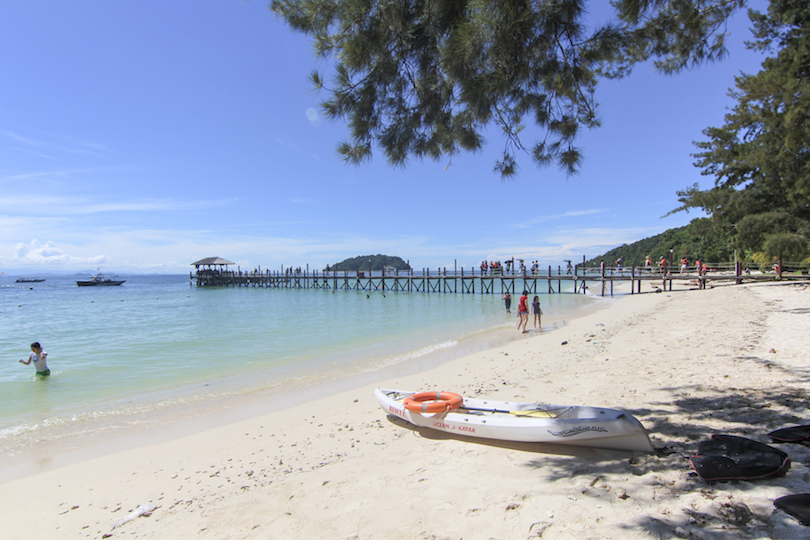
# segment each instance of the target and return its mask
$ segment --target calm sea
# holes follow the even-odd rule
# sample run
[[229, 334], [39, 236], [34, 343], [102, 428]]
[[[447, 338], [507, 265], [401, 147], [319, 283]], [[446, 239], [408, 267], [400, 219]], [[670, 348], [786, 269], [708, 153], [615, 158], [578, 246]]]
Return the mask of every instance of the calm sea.
[[[0, 278], [0, 452], [18, 453], [38, 442], [109, 433], [165, 416], [182, 417], [286, 389], [415, 362], [428, 368], [437, 351], [450, 352], [476, 340], [492, 347], [487, 336], [511, 336], [517, 319], [506, 315], [500, 295], [478, 295], [244, 288], [200, 288], [191, 285], [187, 275], [120, 276], [127, 281], [120, 287], [76, 287], [75, 280], [85, 276], [47, 276], [45, 283], [17, 284], [13, 275]], [[573, 294], [541, 295], [546, 330], [595, 302], [593, 298]], [[47, 352], [51, 377], [36, 379], [33, 367], [17, 363], [28, 356], [30, 343], [38, 340]]]

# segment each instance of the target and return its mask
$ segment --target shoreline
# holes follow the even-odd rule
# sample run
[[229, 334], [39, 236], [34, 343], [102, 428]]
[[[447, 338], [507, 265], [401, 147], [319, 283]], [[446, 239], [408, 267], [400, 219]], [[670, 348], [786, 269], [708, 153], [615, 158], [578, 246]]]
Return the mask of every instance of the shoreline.
[[[805, 529], [786, 514], [773, 511], [773, 498], [810, 491], [810, 449], [796, 445], [780, 445], [794, 461], [786, 477], [752, 482], [708, 484], [692, 476], [686, 457], [693, 454], [700, 440], [720, 431], [767, 441], [766, 432], [791, 424], [806, 423], [808, 370], [804, 361], [809, 329], [810, 290], [807, 283], [726, 286], [702, 290], [626, 296], [555, 331], [486, 349], [414, 374], [402, 374], [322, 398], [166, 441], [110, 454], [3, 483], [0, 505], [8, 537], [172, 536], [186, 538], [226, 533], [243, 538], [524, 538], [544, 536], [559, 538], [695, 535], [704, 538], [805, 537]], [[425, 390], [437, 388], [496, 399], [614, 407], [628, 410], [645, 425], [659, 453], [647, 455], [555, 445], [530, 445], [469, 439], [405, 425], [388, 418], [371, 395], [375, 386]], [[150, 501], [158, 507], [150, 517], [138, 518], [112, 531], [113, 524], [139, 505]]]
[[[210, 382], [211, 386], [217, 388], [216, 393], [190, 402], [182, 398], [175, 404], [170, 397], [165, 404], [141, 413], [125, 415], [123, 422], [114, 414], [109, 422], [90, 422], [86, 428], [67, 424], [64, 432], [46, 433], [6, 444], [3, 458], [0, 462], [0, 484], [57, 468], [97, 458], [126, 449], [167, 442], [217, 427], [290, 408], [290, 403], [315, 400], [399, 376], [413, 375], [461, 358], [513, 342], [538, 337], [536, 329], [522, 335], [514, 332], [516, 313], [509, 315], [509, 326], [503, 321], [485, 329], [468, 332], [455, 338], [450, 347], [443, 347], [444, 343], [436, 343], [411, 352], [397, 362], [384, 361], [351, 371], [348, 375], [340, 375], [333, 371], [317, 377], [309, 376], [282, 386], [275, 384], [250, 388], [247, 392], [227, 391], [231, 386], [238, 390], [239, 386], [226, 380]], [[564, 328], [570, 321], [607, 307], [616, 299], [593, 298], [591, 304], [544, 317], [544, 328], [540, 331], [543, 335]]]

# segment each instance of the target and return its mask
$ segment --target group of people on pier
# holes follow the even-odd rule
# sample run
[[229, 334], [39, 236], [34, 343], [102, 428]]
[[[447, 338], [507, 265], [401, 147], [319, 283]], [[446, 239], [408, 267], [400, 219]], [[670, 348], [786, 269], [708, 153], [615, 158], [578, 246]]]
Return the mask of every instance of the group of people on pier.
[[[653, 265], [651, 257], [649, 255], [645, 257], [644, 268], [648, 274], [660, 273], [665, 275], [670, 272], [670, 267], [669, 262], [666, 257], [661, 256], [657, 265]], [[696, 260], [694, 264], [695, 272], [700, 276], [705, 275], [708, 270], [707, 263]], [[683, 257], [680, 262], [680, 274], [689, 272], [690, 265], [687, 257]], [[624, 271], [622, 258], [620, 256], [615, 262], [615, 267], [618, 273]], [[604, 272], [604, 260], [601, 265]]]
[[[663, 256], [660, 257], [658, 263], [654, 265], [651, 256], [646, 256], [643, 268], [649, 274], [658, 273], [665, 275], [673, 272], [677, 267], [671, 269], [668, 259]], [[683, 257], [680, 261], [679, 269], [681, 274], [690, 272], [690, 267], [693, 267], [695, 272], [700, 276], [705, 275], [709, 269], [707, 264], [699, 260], [695, 260], [694, 265], [690, 265], [687, 257]], [[614, 263], [615, 270], [622, 274], [625, 270], [623, 263], [623, 259], [619, 256]], [[604, 274], [605, 268], [604, 260], [601, 263], [601, 269]]]
[[[482, 261], [480, 265], [481, 275], [502, 275], [512, 273], [515, 262], [515, 258], [506, 260], [502, 265], [500, 261], [493, 261], [489, 262], [486, 260]], [[530, 270], [532, 276], [538, 276], [540, 271], [539, 262], [540, 261], [536, 260], [531, 262]], [[517, 259], [517, 271], [518, 275], [526, 275], [526, 267], [523, 259]], [[571, 265], [569, 260], [569, 275]]]
[[[695, 272], [699, 275], [705, 275], [708, 270], [707, 263], [696, 260], [694, 264]], [[662, 256], [659, 260], [658, 265], [661, 273], [667, 273], [668, 269], [668, 262], [666, 258]], [[680, 272], [681, 274], [689, 272], [689, 262], [687, 257], [683, 257], [680, 262]], [[647, 256], [645, 262], [645, 268], [652, 274], [652, 262], [649, 256]]]
[[[480, 265], [481, 275], [504, 275], [504, 265], [502, 265], [500, 261], [494, 261], [488, 262], [487, 260], [483, 260]], [[512, 272], [511, 271], [514, 260], [513, 259], [505, 261], [505, 267], [506, 273]]]

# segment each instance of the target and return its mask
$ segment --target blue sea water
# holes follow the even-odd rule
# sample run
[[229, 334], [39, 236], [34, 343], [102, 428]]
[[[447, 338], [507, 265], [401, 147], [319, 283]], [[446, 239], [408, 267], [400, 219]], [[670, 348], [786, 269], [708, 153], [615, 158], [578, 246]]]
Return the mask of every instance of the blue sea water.
[[[395, 293], [391, 291], [299, 290], [252, 288], [202, 288], [191, 285], [188, 275], [129, 275], [121, 287], [77, 287], [75, 281], [83, 276], [48, 276], [43, 283], [17, 284], [11, 276], [0, 276], [0, 452], [18, 452], [32, 444], [83, 434], [110, 432], [145, 421], [156, 414], [174, 412], [179, 417], [277, 391], [427, 359], [437, 351], [452, 351], [466, 342], [515, 328], [516, 318], [505, 314], [500, 294]], [[544, 327], [549, 328], [595, 301], [580, 294], [540, 295], [544, 311]], [[34, 368], [17, 362], [28, 356], [30, 343], [38, 340], [47, 352], [51, 376], [45, 379], [34, 376]]]

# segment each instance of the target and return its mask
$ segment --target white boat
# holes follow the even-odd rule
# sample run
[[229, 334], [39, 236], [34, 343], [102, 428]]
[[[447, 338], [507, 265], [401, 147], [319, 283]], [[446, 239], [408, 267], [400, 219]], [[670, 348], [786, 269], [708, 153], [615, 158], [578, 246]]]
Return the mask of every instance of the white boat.
[[106, 278], [104, 275], [99, 273], [92, 277], [91, 279], [87, 280], [76, 281], [77, 285], [81, 287], [94, 286], [119, 286], [126, 281], [118, 279], [117, 280], [118, 276], [114, 276], [115, 279]]
[[[415, 412], [405, 407], [405, 398], [424, 395], [413, 392], [378, 388], [375, 392], [375, 397], [386, 412], [416, 425], [458, 435], [507, 441], [561, 444], [654, 453], [654, 448], [642, 424], [630, 414], [620, 410], [582, 406], [568, 406], [545, 404], [496, 401], [462, 397], [460, 407], [437, 413]], [[436, 399], [437, 393], [431, 392], [434, 401], [425, 401], [423, 396], [417, 403], [447, 403]], [[457, 394], [442, 393], [443, 398]]]

